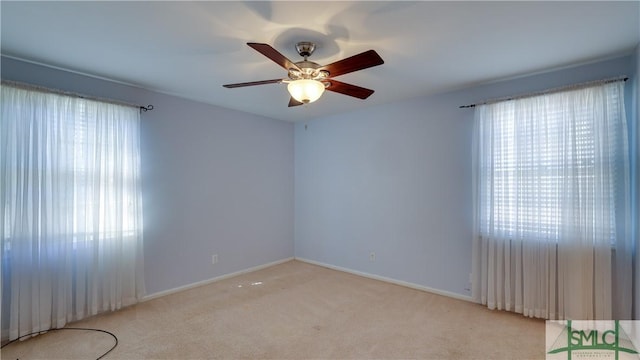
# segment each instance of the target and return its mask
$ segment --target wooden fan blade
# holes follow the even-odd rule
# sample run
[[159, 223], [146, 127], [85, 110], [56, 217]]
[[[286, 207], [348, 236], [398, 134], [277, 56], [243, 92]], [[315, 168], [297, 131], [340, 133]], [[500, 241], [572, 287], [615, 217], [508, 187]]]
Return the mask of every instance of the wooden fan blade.
[[330, 85], [325, 89], [327, 90], [358, 98], [361, 99], [365, 99], [375, 92], [373, 90], [369, 89], [337, 81], [333, 79], [330, 79], [324, 82]]
[[291, 97], [289, 102], [288, 107], [292, 107], [296, 106], [303, 105], [303, 103], [296, 100], [292, 97]]
[[268, 84], [277, 83], [281, 83], [283, 79], [275, 79], [271, 80], [266, 80], [250, 82], [241, 83], [229, 84], [223, 85], [223, 87], [228, 88], [233, 88], [251, 86]]
[[251, 47], [276, 63], [287, 70], [291, 69], [295, 69], [300, 71], [299, 67], [291, 61], [268, 44], [256, 43], [246, 43]]
[[384, 64], [383, 60], [373, 49], [368, 51], [364, 52], [319, 68], [319, 70], [325, 70], [330, 72], [329, 77], [334, 77], [348, 73], [360, 70], [379, 65]]

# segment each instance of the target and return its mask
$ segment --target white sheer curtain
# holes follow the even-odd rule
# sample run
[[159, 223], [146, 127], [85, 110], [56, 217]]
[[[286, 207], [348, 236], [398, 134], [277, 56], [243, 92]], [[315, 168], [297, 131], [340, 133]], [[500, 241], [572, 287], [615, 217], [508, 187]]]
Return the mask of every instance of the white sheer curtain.
[[472, 297], [492, 309], [509, 310], [533, 317], [552, 319], [631, 319], [632, 260], [632, 241], [630, 231], [630, 195], [627, 131], [624, 106], [624, 81], [480, 106], [476, 107], [474, 143], [474, 220]]
[[3, 339], [15, 339], [26, 334], [64, 326], [67, 322], [135, 303], [143, 294], [142, 263], [142, 208], [140, 188], [139, 112], [137, 108], [94, 101], [2, 84], [1, 91], [0, 160], [0, 217], [2, 248], [2, 323]]

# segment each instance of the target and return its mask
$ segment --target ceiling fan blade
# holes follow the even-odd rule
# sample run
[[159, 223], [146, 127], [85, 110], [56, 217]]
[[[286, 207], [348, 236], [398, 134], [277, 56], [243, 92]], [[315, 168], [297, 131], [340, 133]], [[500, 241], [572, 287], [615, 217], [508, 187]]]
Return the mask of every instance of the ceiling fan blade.
[[322, 67], [318, 70], [326, 70], [330, 72], [330, 77], [334, 77], [348, 73], [360, 70], [379, 65], [384, 64], [383, 60], [374, 50], [370, 50], [344, 59]]
[[281, 83], [283, 79], [274, 79], [272, 80], [266, 80], [242, 83], [228, 84], [223, 85], [223, 87], [228, 88], [233, 88], [251, 86], [268, 84], [277, 83]]
[[330, 85], [325, 89], [327, 90], [358, 98], [361, 99], [365, 99], [375, 92], [373, 90], [369, 89], [337, 81], [333, 79], [330, 79], [324, 82]]
[[289, 102], [288, 107], [292, 107], [296, 106], [303, 105], [303, 103], [296, 100], [292, 97], [291, 97]]
[[291, 69], [295, 69], [300, 71], [299, 67], [283, 55], [268, 44], [256, 43], [246, 43], [251, 47], [276, 63], [287, 70]]

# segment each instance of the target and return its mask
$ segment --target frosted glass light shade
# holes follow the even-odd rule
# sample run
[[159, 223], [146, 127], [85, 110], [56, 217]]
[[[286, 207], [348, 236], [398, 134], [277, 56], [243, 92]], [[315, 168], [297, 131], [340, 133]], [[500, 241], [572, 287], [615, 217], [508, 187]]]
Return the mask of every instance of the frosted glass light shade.
[[321, 81], [306, 79], [292, 81], [288, 85], [288, 90], [291, 96], [296, 100], [303, 103], [310, 103], [315, 101], [320, 98], [323, 93], [325, 89], [325, 85]]

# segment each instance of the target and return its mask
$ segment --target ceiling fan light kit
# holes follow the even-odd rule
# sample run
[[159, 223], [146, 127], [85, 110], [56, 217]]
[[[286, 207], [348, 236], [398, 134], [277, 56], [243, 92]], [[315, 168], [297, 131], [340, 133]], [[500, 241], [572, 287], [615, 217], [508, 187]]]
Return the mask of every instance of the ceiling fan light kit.
[[319, 81], [311, 79], [302, 79], [289, 82], [287, 87], [288, 91], [293, 98], [298, 101], [304, 103], [311, 103], [319, 99], [324, 92], [325, 88], [325, 84]]
[[310, 103], [319, 99], [326, 89], [327, 90], [362, 99], [369, 97], [375, 91], [334, 80], [333, 77], [383, 64], [383, 60], [373, 49], [348, 58], [323, 66], [308, 60], [315, 50], [315, 44], [311, 42], [298, 42], [295, 47], [298, 53], [305, 60], [294, 63], [268, 44], [254, 43], [246, 43], [251, 47], [287, 70], [288, 79], [280, 79], [268, 80], [222, 85], [226, 88], [232, 88], [277, 83], [288, 83], [287, 89], [290, 95], [289, 107]]

